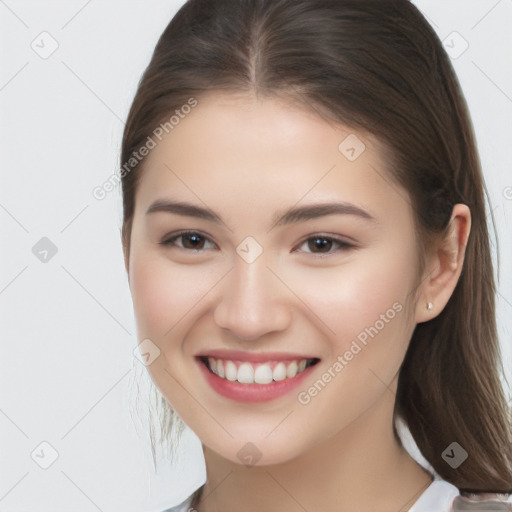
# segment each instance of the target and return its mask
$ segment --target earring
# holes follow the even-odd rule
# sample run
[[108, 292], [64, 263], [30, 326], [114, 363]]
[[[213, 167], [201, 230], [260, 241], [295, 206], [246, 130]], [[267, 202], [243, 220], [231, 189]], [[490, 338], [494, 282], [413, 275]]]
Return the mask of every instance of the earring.
[[426, 306], [426, 310], [429, 311], [431, 311], [433, 308], [433, 304], [432, 302], [428, 302]]

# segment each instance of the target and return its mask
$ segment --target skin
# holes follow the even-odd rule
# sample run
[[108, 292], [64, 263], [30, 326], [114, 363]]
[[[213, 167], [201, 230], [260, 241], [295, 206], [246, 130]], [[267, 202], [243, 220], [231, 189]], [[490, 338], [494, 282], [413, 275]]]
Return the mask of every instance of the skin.
[[[149, 337], [162, 353], [147, 367], [156, 385], [184, 421], [201, 438], [207, 467], [207, 483], [197, 510], [201, 512], [220, 511], [390, 511], [408, 510], [431, 482], [431, 476], [410, 457], [392, 435], [393, 409], [399, 368], [416, 324], [433, 318], [444, 308], [460, 276], [470, 225], [470, 212], [463, 204], [454, 207], [448, 235], [431, 248], [419, 287], [417, 279], [418, 259], [413, 212], [406, 192], [393, 183], [386, 171], [382, 148], [375, 138], [342, 125], [329, 123], [288, 100], [215, 92], [199, 98], [199, 105], [148, 155], [137, 193], [130, 252], [125, 258], [140, 341]], [[255, 352], [284, 351], [321, 358], [301, 388], [270, 402], [242, 404], [220, 396], [206, 383], [194, 356], [213, 348]], [[297, 393], [311, 387], [361, 333], [397, 302], [403, 307], [324, 388], [305, 405], [298, 402]], [[331, 215], [283, 226], [273, 226], [272, 217], [287, 208], [334, 201], [349, 202], [371, 214], [374, 222], [352, 215]], [[164, 212], [145, 214], [153, 201], [170, 198], [209, 208], [222, 218], [222, 223]], [[337, 148], [349, 134], [355, 134], [367, 147], [355, 161], [349, 161]], [[264, 251], [253, 263], [247, 263], [235, 250], [248, 235], [254, 238]], [[179, 230], [199, 230], [199, 252], [188, 238], [177, 238], [175, 246], [158, 244]], [[255, 444], [261, 456], [254, 466], [244, 466], [237, 454], [248, 442]], [[356, 245], [345, 249], [334, 243], [323, 250], [307, 239], [321, 234]], [[426, 302], [433, 302], [433, 310], [427, 311]]]

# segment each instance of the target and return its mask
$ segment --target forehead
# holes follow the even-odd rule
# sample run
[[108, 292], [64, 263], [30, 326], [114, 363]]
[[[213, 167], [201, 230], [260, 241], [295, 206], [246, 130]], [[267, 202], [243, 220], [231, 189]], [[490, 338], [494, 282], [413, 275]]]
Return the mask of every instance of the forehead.
[[157, 143], [145, 160], [136, 202], [143, 207], [167, 193], [182, 194], [195, 201], [199, 199], [216, 206], [239, 206], [279, 204], [321, 199], [339, 199], [355, 201], [371, 210], [396, 206], [397, 191], [387, 174], [384, 148], [375, 137], [340, 124], [327, 121], [304, 107], [281, 98], [260, 98], [242, 94], [211, 93], [198, 98], [198, 106], [181, 118], [179, 123]]
[[[338, 144], [355, 131], [339, 123], [335, 124], [321, 117], [305, 104], [290, 98], [268, 97], [257, 97], [253, 94], [245, 93], [227, 93], [211, 92], [198, 99], [198, 105], [179, 122], [165, 138], [166, 146], [176, 146], [184, 142], [189, 147], [192, 143], [197, 149], [195, 157], [213, 155], [219, 158], [221, 151], [224, 159], [229, 159], [230, 155], [244, 158], [239, 166], [246, 166], [250, 163], [249, 156], [261, 161], [268, 157], [275, 162], [277, 156], [287, 156], [293, 159], [314, 158], [316, 162], [320, 156], [332, 160], [339, 156]], [[369, 134], [364, 134], [365, 142], [377, 148], [378, 141]], [[160, 150], [153, 152], [154, 157], [166, 150], [160, 146]]]

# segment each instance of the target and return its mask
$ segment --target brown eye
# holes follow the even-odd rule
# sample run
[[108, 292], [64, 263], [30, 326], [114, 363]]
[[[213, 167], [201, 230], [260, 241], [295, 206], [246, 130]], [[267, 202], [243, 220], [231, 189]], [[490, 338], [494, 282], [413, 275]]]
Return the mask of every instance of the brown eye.
[[299, 247], [306, 247], [299, 252], [303, 252], [311, 254], [316, 254], [320, 256], [325, 255], [330, 255], [339, 252], [348, 250], [356, 246], [343, 240], [337, 238], [319, 235], [316, 235], [308, 238], [301, 243]]
[[183, 247], [187, 249], [202, 249], [204, 244], [205, 240], [204, 238], [197, 234], [185, 234], [181, 236], [183, 242]]
[[308, 248], [313, 252], [329, 252], [333, 244], [333, 240], [323, 237], [315, 237], [308, 240]]
[[159, 241], [160, 245], [175, 247], [179, 249], [193, 251], [200, 251], [206, 248], [205, 245], [208, 243], [212, 244], [213, 248], [215, 248], [215, 244], [206, 237], [197, 232], [182, 232], [175, 235], [160, 242]]

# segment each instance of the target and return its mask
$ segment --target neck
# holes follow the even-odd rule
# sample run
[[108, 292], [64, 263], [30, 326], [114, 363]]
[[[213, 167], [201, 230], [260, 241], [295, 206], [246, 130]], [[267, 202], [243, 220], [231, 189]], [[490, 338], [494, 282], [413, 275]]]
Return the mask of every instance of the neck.
[[431, 475], [412, 459], [393, 434], [393, 401], [389, 392], [383, 399], [338, 433], [324, 440], [312, 449], [288, 461], [276, 465], [247, 467], [235, 463], [204, 447], [207, 475], [207, 480], [197, 507], [198, 512], [262, 511], [273, 512], [285, 510], [291, 512], [299, 511], [346, 512], [356, 510], [360, 512], [381, 511], [405, 512], [410, 508], [432, 481]]

